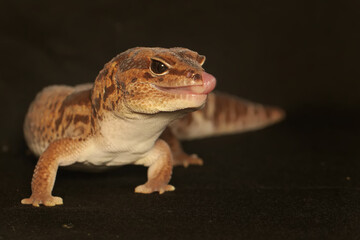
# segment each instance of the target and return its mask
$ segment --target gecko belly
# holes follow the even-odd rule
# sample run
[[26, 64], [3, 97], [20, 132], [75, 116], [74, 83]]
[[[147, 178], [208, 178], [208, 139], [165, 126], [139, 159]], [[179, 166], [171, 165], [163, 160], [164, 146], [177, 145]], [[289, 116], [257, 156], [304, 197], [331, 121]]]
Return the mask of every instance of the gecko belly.
[[76, 170], [93, 171], [103, 170], [118, 166], [128, 165], [133, 164], [140, 159], [142, 159], [148, 154], [148, 149], [141, 151], [133, 151], [126, 149], [114, 149], [107, 145], [105, 146], [96, 143], [96, 141], [90, 140], [85, 144], [87, 145], [80, 155], [75, 159], [71, 161], [63, 161], [60, 165], [61, 167], [65, 167], [68, 169]]
[[87, 171], [94, 172], [107, 170], [126, 165], [135, 164], [136, 161], [142, 158], [143, 158], [143, 156], [134, 154], [126, 153], [121, 153], [113, 157], [107, 156], [106, 156], [94, 158], [88, 158], [85, 160], [80, 159], [70, 165], [62, 166], [66, 169], [72, 170]]

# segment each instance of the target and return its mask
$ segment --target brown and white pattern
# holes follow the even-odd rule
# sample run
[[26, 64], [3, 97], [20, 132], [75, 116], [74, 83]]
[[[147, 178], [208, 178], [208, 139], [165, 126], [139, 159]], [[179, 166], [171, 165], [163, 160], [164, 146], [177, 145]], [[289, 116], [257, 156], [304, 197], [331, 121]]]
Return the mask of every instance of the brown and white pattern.
[[[243, 101], [230, 96], [208, 94], [214, 89], [216, 80], [202, 68], [205, 57], [185, 48], [134, 48], [121, 53], [106, 64], [97, 77], [94, 83], [84, 84], [73, 87], [67, 86], [51, 86], [44, 89], [38, 94], [29, 109], [25, 119], [24, 132], [27, 143], [32, 152], [40, 157], [35, 169], [31, 186], [33, 194], [28, 198], [21, 200], [23, 204], [54, 206], [63, 203], [62, 199], [51, 195], [58, 166], [81, 165], [88, 167], [96, 167], [119, 166], [127, 164], [137, 164], [149, 167], [148, 182], [135, 188], [135, 192], [142, 193], [173, 191], [175, 188], [169, 184], [173, 165], [203, 164], [202, 160], [195, 155], [187, 155], [182, 149], [178, 139], [187, 139], [242, 131], [264, 127], [281, 119], [284, 115], [281, 110]], [[168, 128], [170, 123], [182, 117]]]
[[181, 140], [188, 140], [218, 135], [231, 134], [260, 129], [280, 121], [285, 117], [285, 112], [281, 109], [277, 107], [266, 106], [252, 102], [227, 94], [217, 92], [209, 94], [205, 107], [200, 110], [187, 114], [186, 116], [173, 122], [170, 127], [175, 136]]

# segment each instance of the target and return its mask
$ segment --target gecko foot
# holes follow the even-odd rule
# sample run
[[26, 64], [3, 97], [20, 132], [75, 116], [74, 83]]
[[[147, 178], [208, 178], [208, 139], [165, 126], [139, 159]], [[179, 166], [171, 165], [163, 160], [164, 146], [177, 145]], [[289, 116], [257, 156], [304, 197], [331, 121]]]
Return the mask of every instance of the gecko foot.
[[189, 155], [183, 152], [181, 154], [175, 155], [173, 160], [174, 166], [184, 166], [185, 168], [189, 166], [190, 165], [198, 165], [202, 166], [203, 164], [203, 160], [196, 155], [198, 154], [193, 154]]
[[61, 205], [63, 204], [63, 200], [61, 197], [57, 197], [53, 196], [49, 195], [51, 196], [41, 197], [43, 196], [31, 196], [30, 198], [26, 198], [21, 201], [22, 204], [31, 204], [36, 207], [39, 207], [41, 203], [42, 204], [45, 206], [50, 206]]
[[175, 187], [171, 185], [165, 184], [160, 185], [154, 184], [152, 184], [148, 182], [148, 183], [141, 185], [140, 185], [135, 188], [135, 192], [138, 193], [149, 194], [157, 191], [159, 194], [163, 194], [166, 191], [174, 191], [175, 189]]

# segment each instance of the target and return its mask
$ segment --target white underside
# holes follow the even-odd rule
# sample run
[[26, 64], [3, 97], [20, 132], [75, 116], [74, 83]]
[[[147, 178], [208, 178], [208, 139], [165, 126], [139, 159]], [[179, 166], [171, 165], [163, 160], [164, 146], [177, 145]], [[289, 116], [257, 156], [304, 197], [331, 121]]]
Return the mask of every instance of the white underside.
[[69, 159], [65, 159], [60, 162], [60, 166], [68, 166], [76, 163], [80, 163], [86, 166], [119, 166], [131, 164], [136, 164], [147, 165], [147, 159], [151, 159], [151, 152], [157, 139], [165, 128], [173, 118], [173, 117], [168, 114], [158, 114], [157, 117], [142, 119], [119, 119], [114, 116], [108, 116], [103, 121], [101, 127], [101, 134], [100, 134], [89, 139], [85, 142], [83, 148], [75, 158]]

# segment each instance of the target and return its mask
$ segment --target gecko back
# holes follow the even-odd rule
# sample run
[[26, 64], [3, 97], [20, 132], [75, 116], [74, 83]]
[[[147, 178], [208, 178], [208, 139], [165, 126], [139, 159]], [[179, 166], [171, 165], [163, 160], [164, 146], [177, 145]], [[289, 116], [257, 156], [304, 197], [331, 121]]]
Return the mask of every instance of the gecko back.
[[91, 127], [89, 125], [91, 110], [90, 90], [93, 84], [83, 84], [74, 87], [66, 86], [58, 86], [58, 85], [46, 87], [39, 93], [31, 104], [25, 118], [24, 127], [24, 131], [25, 139], [31, 151], [38, 156], [47, 148], [50, 143], [62, 138], [70, 137], [69, 138], [88, 135], [91, 131]]

